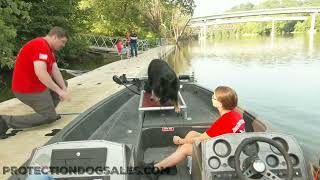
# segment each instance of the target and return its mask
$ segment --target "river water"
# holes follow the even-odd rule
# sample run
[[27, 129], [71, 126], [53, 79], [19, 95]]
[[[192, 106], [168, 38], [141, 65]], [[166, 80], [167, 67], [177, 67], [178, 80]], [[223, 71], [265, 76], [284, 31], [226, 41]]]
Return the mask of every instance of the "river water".
[[294, 135], [302, 146], [306, 153], [309, 153], [319, 161], [320, 157], [320, 54], [320, 34], [310, 38], [309, 35], [297, 35], [289, 37], [262, 37], [235, 39], [226, 39], [195, 41], [177, 48], [175, 52], [168, 57], [168, 61], [178, 74], [187, 74], [193, 72], [198, 83], [206, 88], [213, 89], [219, 85], [225, 85], [233, 87], [237, 91], [239, 98], [239, 105], [252, 112], [262, 119], [271, 123], [274, 128], [284, 133]]

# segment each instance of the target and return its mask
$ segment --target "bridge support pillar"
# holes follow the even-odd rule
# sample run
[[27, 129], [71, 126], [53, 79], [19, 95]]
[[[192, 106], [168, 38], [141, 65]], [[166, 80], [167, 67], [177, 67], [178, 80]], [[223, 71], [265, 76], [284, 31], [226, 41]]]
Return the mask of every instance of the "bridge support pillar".
[[199, 39], [205, 39], [206, 38], [207, 30], [207, 26], [205, 25], [201, 27], [199, 35]]
[[275, 34], [275, 21], [273, 18], [272, 23], [271, 36], [273, 38]]
[[316, 18], [317, 13], [314, 13], [310, 16], [312, 17], [311, 20], [311, 24], [309, 33], [312, 34], [316, 33], [315, 32], [315, 28]]

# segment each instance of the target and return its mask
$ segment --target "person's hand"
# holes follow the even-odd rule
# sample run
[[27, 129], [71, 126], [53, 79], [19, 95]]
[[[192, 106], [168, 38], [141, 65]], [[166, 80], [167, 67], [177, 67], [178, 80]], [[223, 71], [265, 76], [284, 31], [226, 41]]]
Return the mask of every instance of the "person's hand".
[[173, 136], [173, 140], [174, 144], [178, 145], [182, 144], [182, 138], [181, 138], [178, 136]]
[[65, 90], [61, 90], [61, 92], [60, 90], [58, 94], [61, 101], [70, 101], [70, 97], [69, 93]]

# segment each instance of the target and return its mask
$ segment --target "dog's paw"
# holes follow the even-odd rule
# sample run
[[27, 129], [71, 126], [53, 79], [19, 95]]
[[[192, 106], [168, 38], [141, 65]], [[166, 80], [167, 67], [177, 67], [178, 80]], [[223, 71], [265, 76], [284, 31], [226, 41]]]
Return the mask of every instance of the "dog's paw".
[[180, 107], [178, 106], [175, 107], [175, 112], [178, 113], [182, 112], [181, 111]]

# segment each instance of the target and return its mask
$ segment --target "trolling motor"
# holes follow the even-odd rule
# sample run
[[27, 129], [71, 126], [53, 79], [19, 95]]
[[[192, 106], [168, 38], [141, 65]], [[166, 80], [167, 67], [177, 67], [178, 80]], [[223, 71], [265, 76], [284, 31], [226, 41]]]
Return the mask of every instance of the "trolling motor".
[[120, 76], [114, 75], [113, 77], [113, 81], [120, 85], [124, 85], [122, 84], [127, 83], [126, 79], [126, 75], [124, 73], [123, 75], [119, 77]]
[[[141, 94], [127, 86], [128, 84], [135, 85], [138, 89], [139, 92], [140, 90], [141, 85], [142, 87], [143, 81], [144, 79], [142, 78], [128, 78], [127, 79], [126, 74], [122, 74], [120, 77], [116, 75], [115, 75], [112, 77], [113, 81], [120, 85], [123, 85], [132, 92], [138, 95], [139, 95]], [[144, 78], [146, 79], [148, 78]]]
[[[113, 77], [113, 81], [120, 85], [129, 84], [135, 84], [140, 81], [143, 81], [148, 79], [149, 78], [145, 76], [138, 78], [128, 78], [127, 79], [126, 74], [122, 74], [121, 76], [114, 75]], [[190, 82], [194, 82], [194, 74], [190, 75], [179, 75], [178, 78], [181, 82], [185, 82], [186, 81]]]
[[120, 77], [116, 75], [113, 76], [113, 81], [120, 85], [129, 84], [135, 84], [139, 82], [140, 81], [146, 80], [147, 78], [148, 77], [134, 78], [128, 78], [127, 79], [126, 74], [122, 74]]

